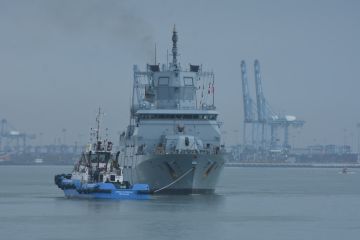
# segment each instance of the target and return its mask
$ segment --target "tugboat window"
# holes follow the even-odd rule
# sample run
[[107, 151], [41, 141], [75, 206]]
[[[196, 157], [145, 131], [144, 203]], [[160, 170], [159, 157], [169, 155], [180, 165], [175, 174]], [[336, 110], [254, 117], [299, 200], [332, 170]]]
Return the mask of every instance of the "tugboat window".
[[185, 137], [185, 146], [189, 146], [189, 142], [190, 142], [188, 137]]
[[115, 175], [110, 175], [110, 181], [114, 182], [115, 180]]
[[90, 155], [91, 162], [93, 163], [97, 163], [98, 160], [97, 155], [93, 154], [94, 155]]

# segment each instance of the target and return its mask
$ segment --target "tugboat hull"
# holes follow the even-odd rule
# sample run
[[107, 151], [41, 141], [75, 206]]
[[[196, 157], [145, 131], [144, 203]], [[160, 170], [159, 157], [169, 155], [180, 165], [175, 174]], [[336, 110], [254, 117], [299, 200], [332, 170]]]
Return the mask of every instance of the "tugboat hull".
[[149, 190], [149, 186], [146, 184], [136, 184], [129, 188], [118, 188], [112, 183], [88, 183], [82, 184], [79, 180], [75, 180], [67, 179], [64, 174], [55, 176], [55, 183], [59, 188], [63, 190], [66, 197], [71, 198], [101, 199], [122, 199], [127, 200], [125, 199], [145, 200], [150, 199]]
[[131, 190], [125, 191], [127, 190], [116, 191], [109, 193], [80, 193], [75, 189], [67, 189], [63, 191], [65, 192], [64, 193], [67, 198], [71, 198], [92, 199], [104, 199], [125, 200], [149, 200], [150, 196], [147, 194], [139, 194]]

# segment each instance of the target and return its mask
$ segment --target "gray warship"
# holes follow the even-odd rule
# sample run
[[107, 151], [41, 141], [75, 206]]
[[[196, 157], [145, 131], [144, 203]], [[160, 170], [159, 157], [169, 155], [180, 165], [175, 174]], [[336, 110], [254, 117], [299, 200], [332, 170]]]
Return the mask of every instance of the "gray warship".
[[120, 137], [120, 163], [124, 169], [124, 177], [132, 184], [142, 182], [148, 183], [153, 193], [178, 194], [188, 194], [199, 193], [204, 194], [213, 193], [224, 165], [225, 148], [221, 143], [221, 123], [218, 119], [218, 113], [215, 106], [215, 95], [214, 86], [215, 80], [213, 72], [203, 71], [201, 65], [190, 65], [183, 67], [178, 60], [178, 35], [174, 25], [172, 36], [172, 61], [161, 65], [156, 62], [156, 52], [154, 65], [147, 64], [146, 70], [142, 71], [135, 65], [131, 108], [130, 113], [130, 124]]

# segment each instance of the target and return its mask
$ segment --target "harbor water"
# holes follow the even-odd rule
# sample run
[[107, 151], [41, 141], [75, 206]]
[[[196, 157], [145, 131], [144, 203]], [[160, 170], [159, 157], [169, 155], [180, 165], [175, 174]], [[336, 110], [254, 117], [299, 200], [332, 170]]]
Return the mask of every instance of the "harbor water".
[[54, 185], [53, 180], [55, 174], [71, 171], [72, 167], [68, 166], [0, 166], [0, 239], [7, 239], [49, 240], [62, 239], [158, 239], [265, 239], [270, 240], [293, 239], [357, 239], [360, 235], [360, 169], [351, 170], [346, 174], [341, 174], [341, 169], [297, 168], [225, 168], [221, 176], [219, 185], [214, 195], [188, 195], [184, 196], [154, 195], [151, 200], [143, 201], [87, 200], [74, 200], [64, 198], [63, 192]]

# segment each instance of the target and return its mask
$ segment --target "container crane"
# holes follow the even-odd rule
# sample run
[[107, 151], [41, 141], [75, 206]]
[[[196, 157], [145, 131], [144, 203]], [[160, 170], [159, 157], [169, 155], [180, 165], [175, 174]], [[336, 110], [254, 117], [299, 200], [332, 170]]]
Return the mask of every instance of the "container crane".
[[[283, 128], [284, 134], [282, 148], [284, 150], [288, 150], [291, 148], [289, 142], [289, 127], [302, 127], [306, 121], [298, 120], [295, 116], [287, 115], [281, 115], [274, 112], [271, 108], [265, 97], [263, 92], [260, 65], [260, 61], [256, 60], [254, 62], [255, 85], [256, 97], [256, 106], [254, 103], [250, 95], [247, 77], [245, 60], [241, 62], [242, 88], [243, 92], [244, 114], [244, 144], [246, 144], [246, 125], [250, 123], [253, 127], [253, 129], [260, 126], [261, 130], [260, 149], [263, 151], [267, 149], [272, 150], [278, 150], [278, 130]], [[266, 141], [266, 129], [270, 128], [270, 142]], [[252, 107], [256, 107], [257, 116], [255, 119], [254, 108]], [[254, 135], [253, 137], [253, 145], [254, 143]]]
[[[0, 151], [13, 151], [17, 152], [26, 150], [26, 144], [28, 139], [35, 139], [35, 135], [31, 134], [30, 135], [28, 134], [17, 131], [6, 119], [2, 119], [1, 121], [0, 134]], [[6, 145], [5, 146], [4, 141], [6, 141]]]
[[245, 61], [241, 61], [241, 66], [242, 86], [244, 110], [244, 122], [243, 139], [245, 146], [247, 143], [247, 125], [250, 124], [252, 125], [252, 142], [254, 145], [254, 124], [256, 121], [255, 115], [253, 107], [254, 107], [254, 102], [250, 95], [248, 83], [246, 65]]
[[256, 91], [257, 99], [257, 104], [258, 120], [261, 124], [262, 128], [262, 143], [265, 144], [265, 126], [267, 125], [271, 128], [270, 145], [270, 149], [274, 149], [277, 148], [277, 132], [278, 128], [284, 128], [284, 140], [282, 146], [283, 149], [288, 150], [290, 149], [289, 138], [289, 127], [302, 127], [306, 121], [301, 120], [297, 120], [296, 116], [288, 115], [283, 116], [279, 114], [274, 113], [271, 109], [263, 94], [261, 77], [260, 70], [260, 64], [258, 60], [255, 60], [254, 64], [255, 78]]

